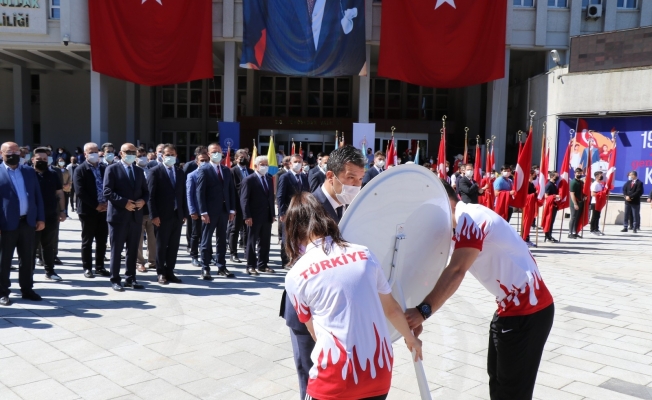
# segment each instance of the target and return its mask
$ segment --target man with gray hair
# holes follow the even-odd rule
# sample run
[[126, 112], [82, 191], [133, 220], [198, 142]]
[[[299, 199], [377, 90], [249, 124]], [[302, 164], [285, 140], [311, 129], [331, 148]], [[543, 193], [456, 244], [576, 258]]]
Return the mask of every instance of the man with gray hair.
[[[249, 230], [249, 236], [246, 243], [247, 273], [258, 277], [259, 272], [275, 272], [268, 267], [272, 225], [275, 220], [274, 198], [272, 177], [267, 173], [269, 164], [267, 156], [258, 156], [255, 160], [255, 171], [244, 178], [240, 186], [240, 202], [242, 209], [244, 222]], [[255, 252], [258, 247], [258, 253]]]
[[244, 227], [242, 210], [240, 200], [241, 189], [243, 180], [255, 172], [249, 166], [249, 158], [247, 153], [242, 148], [235, 153], [234, 161], [236, 165], [231, 168], [235, 186], [236, 194], [235, 198], [236, 208], [236, 215], [233, 221], [229, 221], [227, 229], [229, 230], [229, 242], [230, 258], [232, 262], [240, 263], [241, 261], [238, 256], [238, 242], [241, 231], [243, 231], [242, 240], [246, 253], [248, 233], [248, 229]]

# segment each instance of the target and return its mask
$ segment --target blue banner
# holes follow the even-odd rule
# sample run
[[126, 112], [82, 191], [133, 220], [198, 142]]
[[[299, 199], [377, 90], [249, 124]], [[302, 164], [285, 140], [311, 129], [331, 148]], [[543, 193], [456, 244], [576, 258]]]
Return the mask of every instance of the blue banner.
[[225, 152], [229, 147], [234, 150], [238, 150], [240, 147], [240, 122], [218, 122], [219, 140], [220, 145]]
[[616, 168], [614, 182], [615, 187], [612, 193], [617, 194], [622, 194], [622, 187], [628, 180], [629, 171], [637, 171], [638, 179], [643, 182], [646, 196], [652, 191], [652, 116], [646, 117], [581, 118], [563, 119], [559, 120], [557, 156], [557, 171], [560, 170], [568, 143], [574, 139], [571, 145], [570, 170], [570, 177], [574, 177], [574, 169], [578, 167], [586, 168], [588, 157], [588, 142], [591, 141], [592, 172], [600, 170], [607, 173], [609, 157], [614, 147], [611, 140], [611, 131], [615, 129], [618, 133], [616, 137]]
[[314, 76], [327, 77], [360, 75], [366, 60], [365, 33], [365, 0], [325, 0], [312, 2], [304, 0], [243, 0], [243, 46], [240, 67], [268, 71], [294, 76]]

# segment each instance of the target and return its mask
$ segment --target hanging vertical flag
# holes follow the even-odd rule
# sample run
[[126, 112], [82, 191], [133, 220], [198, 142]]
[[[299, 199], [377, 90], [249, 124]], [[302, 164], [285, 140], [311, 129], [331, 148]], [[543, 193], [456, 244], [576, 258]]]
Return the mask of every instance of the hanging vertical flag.
[[592, 167], [591, 146], [589, 141], [588, 153], [587, 157], [588, 161], [587, 167], [585, 169], [585, 174], [582, 195], [585, 199], [584, 203], [584, 207], [578, 224], [576, 234], [583, 230], [583, 227], [589, 223], [589, 206], [591, 199], [591, 191], [590, 187], [592, 182]]
[[270, 142], [267, 155], [268, 159], [268, 173], [273, 176], [278, 172], [278, 165], [275, 148], [274, 142], [274, 138], [272, 135], [270, 138]]
[[473, 178], [475, 182], [479, 184], [481, 182], [482, 176], [480, 172], [481, 166], [481, 149], [479, 143], [479, 137], [478, 135], [477, 140], [475, 153], [474, 170], [474, 174]]
[[[366, 153], [366, 149], [367, 147], [366, 142], [366, 138], [365, 136], [363, 140], [361, 143], [361, 152], [364, 156]], [[369, 167], [369, 163], [367, 162], [365, 162], [365, 168], [364, 166], [365, 171], [367, 171]]]
[[396, 166], [397, 164], [397, 157], [396, 150], [394, 144], [394, 137], [392, 136], [391, 140], [390, 140], [386, 154], [386, 168], [388, 168], [391, 166]]
[[438, 174], [441, 179], [447, 179], [446, 164], [446, 137], [445, 120], [444, 116], [444, 125], [441, 131], [441, 139], [438, 153], [437, 166]]
[[547, 147], [546, 137], [544, 133], [542, 141], [541, 156], [540, 169], [539, 167], [540, 172], [538, 178], [539, 192], [537, 196], [538, 200], [541, 205], [545, 197], [545, 187], [548, 181], [549, 163], [549, 150]]
[[523, 147], [519, 155], [514, 176], [515, 194], [510, 204], [514, 207], [519, 208], [523, 208], [526, 202], [527, 195], [528, 193], [529, 179], [532, 161], [532, 141], [533, 133], [532, 126], [530, 126], [529, 134]]
[[560, 200], [558, 204], [558, 209], [562, 210], [569, 207], [570, 203], [569, 171], [570, 167], [571, 147], [572, 139], [567, 146], [565, 154], [561, 167], [559, 175], [558, 188], [558, 195], [560, 196]]
[[335, 149], [338, 149], [339, 147], [339, 133], [337, 130], [336, 132], [335, 145]]
[[495, 171], [495, 161], [494, 144], [494, 140], [491, 140], [491, 148], [489, 156], [489, 162], [487, 170], [490, 172], [493, 171]]
[[227, 168], [231, 168], [231, 162], [230, 151], [230, 147], [231, 146], [227, 147], [227, 151], [226, 155], [223, 160], [221, 164], [227, 167]]
[[302, 142], [300, 142], [299, 147], [299, 154], [303, 159], [303, 155]]
[[250, 165], [250, 169], [254, 169], [254, 164], [255, 160], [258, 155], [257, 152], [257, 148], [255, 140], [254, 139], [254, 143], [253, 150], [251, 156]]
[[291, 151], [291, 155], [297, 154], [296, 153], [296, 149], [294, 140], [292, 139]]
[[616, 164], [617, 142], [615, 139], [617, 132], [615, 129], [612, 129], [612, 139], [614, 144], [613, 149], [609, 158], [608, 167], [606, 178], [606, 184], [605, 188], [610, 192], [614, 189], [614, 183], [616, 167], [615, 166]]
[[417, 141], [417, 145], [414, 159], [414, 163], [418, 165], [420, 165], [419, 160], [419, 154], [420, 150], [419, 141]]

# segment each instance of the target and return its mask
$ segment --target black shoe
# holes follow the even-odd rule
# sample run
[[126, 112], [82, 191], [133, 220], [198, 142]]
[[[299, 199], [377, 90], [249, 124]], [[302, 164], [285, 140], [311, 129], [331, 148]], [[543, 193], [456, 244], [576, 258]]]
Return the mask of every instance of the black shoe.
[[202, 269], [201, 278], [204, 280], [213, 280], [213, 278], [209, 270], [205, 269]]
[[251, 267], [247, 267], [246, 271], [248, 275], [259, 276], [259, 274], [256, 270], [255, 268]]
[[124, 290], [123, 286], [119, 283], [112, 283], [112, 289], [115, 291], [119, 292], [123, 292]]
[[579, 237], [575, 234], [569, 234], [568, 237], [570, 239], [576, 239]]
[[263, 268], [258, 268], [258, 271], [262, 273], [274, 273], [276, 272], [272, 269], [268, 267], [261, 267]]
[[32, 290], [28, 291], [26, 291], [22, 293], [22, 298], [27, 300], [34, 301], [41, 301], [42, 299], [42, 297]]
[[230, 260], [233, 262], [240, 263], [242, 262], [239, 258], [237, 254], [236, 255], [232, 255], [230, 256]]
[[45, 275], [46, 279], [54, 281], [60, 281], [63, 279], [54, 272], [50, 272], [52, 273], [46, 273]]
[[628, 232], [628, 228], [624, 228], [619, 232]]
[[109, 277], [111, 275], [110, 272], [103, 267], [100, 267], [95, 269], [95, 274], [105, 277]]
[[636, 229], [635, 227], [633, 230], [633, 233], [637, 233], [638, 231], [637, 227]]
[[84, 277], [91, 279], [95, 277], [92, 270], [88, 269], [84, 271]]
[[105, 261], [107, 262], [111, 260], [109, 258], [105, 256], [104, 258], [104, 262]]
[[9, 296], [4, 296], [0, 297], [0, 306], [9, 306], [13, 303], [12, 302], [9, 298]]
[[124, 287], [127, 287], [135, 289], [143, 289], [145, 288], [144, 285], [140, 284], [134, 279], [135, 280], [126, 280], [124, 284]]
[[59, 265], [59, 266], [63, 265], [62, 261], [57, 257], [55, 257], [54, 262], [55, 265]]
[[546, 239], [550, 241], [553, 243], [558, 243], [558, 240], [551, 236]]
[[201, 266], [201, 264], [198, 258], [192, 258], [192, 265], [197, 267]]
[[166, 277], [167, 281], [173, 283], [178, 283], [176, 284], [182, 283], [182, 280], [177, 277], [173, 274], [170, 275]]
[[222, 276], [228, 278], [235, 278], [235, 275], [229, 271], [224, 267], [220, 268], [218, 268], [217, 274], [218, 276]]

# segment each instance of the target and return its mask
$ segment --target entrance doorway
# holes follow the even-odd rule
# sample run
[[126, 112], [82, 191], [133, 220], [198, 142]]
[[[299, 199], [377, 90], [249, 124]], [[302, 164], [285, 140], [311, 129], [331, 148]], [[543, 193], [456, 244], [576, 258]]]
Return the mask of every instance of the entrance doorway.
[[[406, 161], [405, 155], [407, 150], [411, 148], [413, 157], [416, 153], [417, 147], [419, 148], [420, 163], [423, 164], [426, 159], [428, 150], [428, 134], [424, 133], [395, 133], [394, 138], [398, 159]], [[375, 149], [386, 152], [392, 137], [391, 132], [376, 132], [375, 145]]]
[[[302, 132], [286, 130], [274, 130], [274, 136], [275, 148], [277, 152], [282, 150], [285, 155], [290, 155], [293, 141], [295, 145], [295, 150], [298, 154], [300, 148], [303, 150], [305, 158], [311, 152], [316, 156], [319, 152], [330, 153], [335, 149], [335, 132], [331, 131], [314, 131]], [[259, 130], [258, 141], [258, 150], [259, 154], [267, 154], [272, 130]]]

